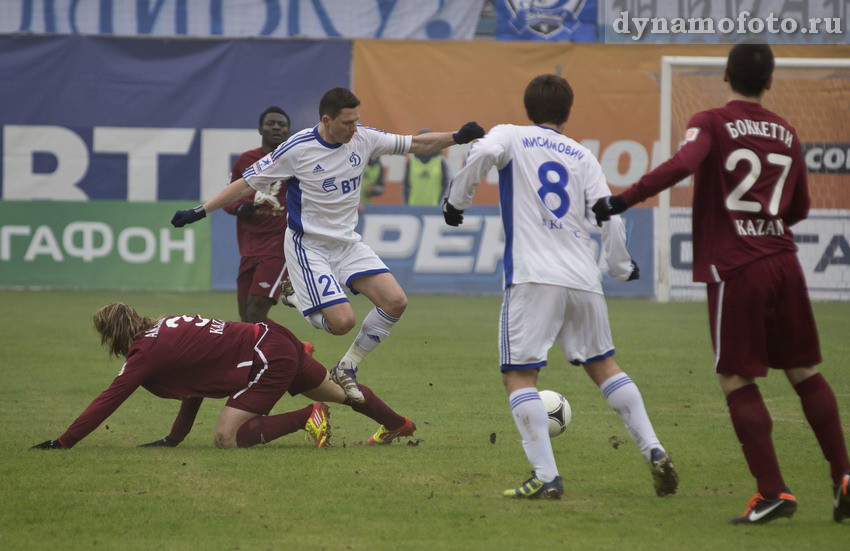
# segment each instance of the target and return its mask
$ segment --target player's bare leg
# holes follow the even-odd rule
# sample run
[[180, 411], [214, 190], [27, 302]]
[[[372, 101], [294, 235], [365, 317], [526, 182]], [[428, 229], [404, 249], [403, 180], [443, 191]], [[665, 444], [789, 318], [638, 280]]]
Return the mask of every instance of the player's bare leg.
[[600, 360], [585, 365], [585, 371], [599, 387], [608, 403], [621, 418], [635, 443], [640, 449], [650, 467], [656, 492], [659, 497], [675, 493], [679, 482], [678, 475], [671, 459], [657, 437], [647, 413], [641, 393], [635, 383], [619, 367], [613, 354]]
[[[333, 380], [342, 386], [349, 398], [355, 403], [363, 404], [363, 397], [358, 388], [356, 377], [359, 365], [368, 354], [384, 341], [407, 307], [407, 298], [401, 287], [390, 273], [380, 273], [358, 277], [352, 284], [356, 290], [370, 299], [375, 306], [364, 318], [358, 334], [349, 349], [340, 361], [331, 371]], [[350, 304], [345, 304], [350, 310]]]
[[257, 414], [225, 406], [220, 415], [216, 426], [214, 430], [213, 443], [216, 448], [224, 449], [237, 448], [237, 442], [236, 435], [240, 427], [253, 418], [258, 416]]
[[342, 302], [321, 309], [319, 312], [322, 324], [321, 328], [334, 335], [343, 335], [348, 333], [356, 325], [356, 317], [354, 311], [349, 302]]

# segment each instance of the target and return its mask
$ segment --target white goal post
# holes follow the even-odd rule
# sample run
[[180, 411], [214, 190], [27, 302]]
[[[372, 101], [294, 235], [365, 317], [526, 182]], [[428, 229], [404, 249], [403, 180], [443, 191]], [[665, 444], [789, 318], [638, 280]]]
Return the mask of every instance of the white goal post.
[[[818, 58], [776, 58], [773, 87], [765, 95], [764, 104], [795, 126], [804, 146], [812, 204], [811, 217], [794, 228], [811, 295], [814, 300], [850, 300], [850, 193], [850, 59]], [[660, 151], [663, 159], [669, 159], [684, 133], [687, 120], [696, 112], [724, 105], [728, 98], [728, 84], [722, 81], [726, 57], [662, 56], [660, 81]], [[656, 276], [655, 285], [656, 300], [660, 301], [704, 299], [704, 285], [690, 281], [688, 258], [690, 251], [690, 213], [691, 183], [689, 179], [660, 194], [655, 225]], [[805, 226], [802, 238], [799, 228]]]

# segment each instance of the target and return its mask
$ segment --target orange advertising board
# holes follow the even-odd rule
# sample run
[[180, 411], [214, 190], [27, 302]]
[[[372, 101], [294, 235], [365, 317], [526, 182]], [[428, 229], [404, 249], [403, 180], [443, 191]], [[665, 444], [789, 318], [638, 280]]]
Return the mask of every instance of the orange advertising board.
[[[556, 73], [566, 77], [575, 91], [575, 101], [565, 133], [588, 146], [600, 160], [612, 188], [630, 185], [645, 172], [667, 158], [659, 149], [659, 89], [661, 56], [727, 56], [729, 45], [622, 45], [555, 43], [355, 40], [352, 75], [353, 88], [362, 101], [361, 114], [364, 123], [392, 132], [412, 134], [423, 127], [439, 130], [452, 130], [469, 120], [476, 120], [486, 129], [500, 123], [527, 124], [522, 101], [523, 90], [531, 78], [542, 73]], [[779, 45], [773, 47], [776, 57], [827, 57], [850, 58], [850, 46], [822, 46]], [[403, 178], [402, 159], [388, 159], [388, 192], [374, 201], [378, 203], [400, 203], [399, 181]], [[493, 204], [497, 203], [497, 187], [493, 178], [489, 178], [476, 194], [476, 204]], [[462, 167], [463, 147], [455, 147], [446, 152], [453, 170]]]

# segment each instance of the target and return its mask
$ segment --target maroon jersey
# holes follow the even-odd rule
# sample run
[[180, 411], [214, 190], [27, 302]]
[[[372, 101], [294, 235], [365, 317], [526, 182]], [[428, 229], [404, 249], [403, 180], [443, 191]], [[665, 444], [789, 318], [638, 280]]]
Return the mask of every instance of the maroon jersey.
[[59, 438], [64, 446], [69, 447], [85, 437], [102, 423], [140, 386], [161, 398], [223, 398], [247, 387], [249, 374], [254, 360], [254, 348], [259, 328], [254, 324], [224, 321], [196, 316], [179, 315], [162, 318], [149, 330], [133, 341], [121, 371], [108, 388], [102, 392]]
[[626, 205], [631, 206], [670, 187], [690, 174], [694, 174], [694, 186], [692, 223], [693, 243], [693, 281], [715, 282], [727, 279], [740, 268], [758, 259], [781, 252], [798, 250], [789, 227], [807, 216], [809, 207], [808, 187], [801, 145], [795, 130], [783, 119], [755, 102], [735, 100], [723, 107], [696, 113], [689, 122], [684, 144], [675, 156], [644, 176], [622, 194]]
[[[225, 207], [226, 212], [233, 214], [240, 204], [251, 203], [258, 207], [250, 219], [237, 218], [237, 239], [241, 256], [267, 256], [284, 257], [283, 244], [284, 232], [286, 228], [286, 188], [284, 182], [277, 182], [271, 186], [269, 194], [255, 192]], [[231, 182], [241, 178], [244, 170], [266, 155], [260, 147], [241, 154], [234, 164], [231, 173]]]

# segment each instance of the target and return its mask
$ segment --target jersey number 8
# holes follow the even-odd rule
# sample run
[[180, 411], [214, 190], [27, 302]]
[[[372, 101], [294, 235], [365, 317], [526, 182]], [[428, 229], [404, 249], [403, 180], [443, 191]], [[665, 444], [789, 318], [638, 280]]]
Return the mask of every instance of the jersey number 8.
[[[538, 175], [541, 185], [537, 192], [545, 206], [558, 218], [562, 218], [568, 211], [570, 206], [570, 200], [566, 190], [566, 187], [569, 181], [569, 176], [564, 166], [559, 163], [552, 161], [541, 164], [538, 170]], [[547, 201], [547, 196], [551, 194], [556, 195], [560, 201], [557, 209], [551, 207]], [[548, 176], [553, 172], [557, 175], [557, 180], [552, 182]]]

